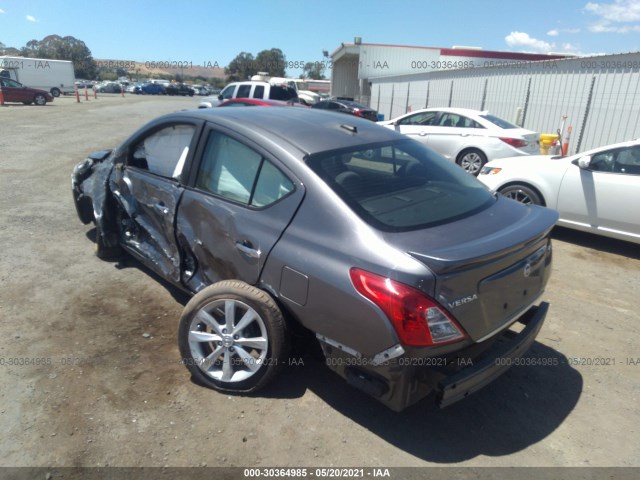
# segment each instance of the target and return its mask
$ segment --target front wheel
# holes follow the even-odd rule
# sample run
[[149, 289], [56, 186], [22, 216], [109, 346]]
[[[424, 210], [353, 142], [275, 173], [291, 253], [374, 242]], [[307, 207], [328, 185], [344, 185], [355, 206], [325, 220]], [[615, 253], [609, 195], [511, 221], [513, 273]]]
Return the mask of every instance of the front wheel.
[[458, 157], [456, 163], [469, 173], [475, 176], [477, 176], [482, 168], [487, 162], [487, 158], [485, 154], [479, 150], [475, 149], [470, 149], [462, 152]]
[[41, 106], [47, 105], [46, 104], [46, 98], [44, 95], [40, 94], [36, 94], [34, 97], [34, 101], [36, 105]]
[[544, 205], [539, 194], [529, 187], [522, 185], [515, 184], [503, 188], [499, 193], [506, 197], [527, 205]]
[[240, 281], [220, 281], [204, 289], [193, 297], [185, 307], [180, 321], [178, 338], [181, 357], [195, 380], [202, 385], [224, 392], [252, 392], [261, 388], [269, 382], [286, 361], [289, 347], [287, 326], [281, 312], [271, 297], [263, 291]]

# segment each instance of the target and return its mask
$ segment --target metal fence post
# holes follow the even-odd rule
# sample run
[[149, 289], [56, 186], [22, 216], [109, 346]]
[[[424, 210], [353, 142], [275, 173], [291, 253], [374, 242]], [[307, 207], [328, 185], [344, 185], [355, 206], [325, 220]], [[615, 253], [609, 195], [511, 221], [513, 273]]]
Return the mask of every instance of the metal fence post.
[[530, 91], [531, 87], [532, 77], [530, 77], [528, 82], [527, 91], [525, 99], [525, 104], [523, 109], [522, 120], [520, 127], [524, 128], [529, 103], [530, 95]]
[[589, 115], [591, 106], [596, 76], [593, 76], [592, 78], [588, 96], [586, 106], [585, 112], [580, 130], [576, 147], [575, 152], [576, 153], [580, 152], [581, 143], [582, 141], [583, 135]]
[[487, 91], [488, 87], [488, 78], [486, 78], [484, 84], [484, 88], [482, 97], [480, 110], [483, 111], [484, 111], [486, 102]]

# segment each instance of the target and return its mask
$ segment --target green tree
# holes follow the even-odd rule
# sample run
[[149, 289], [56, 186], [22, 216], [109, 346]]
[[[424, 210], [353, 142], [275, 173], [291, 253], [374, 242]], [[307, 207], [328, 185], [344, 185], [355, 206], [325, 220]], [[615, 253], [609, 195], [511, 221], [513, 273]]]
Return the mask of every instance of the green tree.
[[258, 53], [255, 60], [258, 72], [266, 72], [273, 77], [286, 77], [286, 58], [283, 52], [277, 48], [272, 48], [269, 50], [264, 50]]
[[256, 62], [252, 54], [247, 52], [242, 52], [233, 59], [225, 69], [225, 74], [227, 75], [230, 82], [246, 80], [257, 73]]
[[91, 52], [84, 42], [71, 36], [60, 37], [59, 35], [50, 35], [40, 40], [30, 40], [19, 52], [26, 57], [65, 60], [69, 60], [73, 62], [76, 77], [81, 78], [95, 78], [97, 71], [97, 66], [92, 56]]
[[117, 74], [112, 71], [110, 71], [107, 69], [100, 69], [97, 74], [97, 78], [100, 80], [103, 80], [116, 81], [118, 78]]
[[326, 79], [324, 74], [325, 70], [325, 65], [321, 62], [308, 62], [304, 65], [303, 70], [302, 77], [311, 79], [316, 80], [322, 80]]

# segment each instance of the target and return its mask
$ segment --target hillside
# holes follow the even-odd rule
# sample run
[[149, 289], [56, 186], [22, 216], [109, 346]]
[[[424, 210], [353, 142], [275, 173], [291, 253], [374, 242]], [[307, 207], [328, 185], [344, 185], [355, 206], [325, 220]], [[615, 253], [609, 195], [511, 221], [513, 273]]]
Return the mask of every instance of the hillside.
[[172, 79], [177, 75], [181, 75], [185, 77], [202, 77], [208, 79], [218, 78], [225, 79], [224, 68], [208, 62], [204, 64], [198, 64], [194, 62], [176, 61], [159, 61], [136, 62], [123, 60], [109, 59], [95, 59], [99, 68], [114, 69], [123, 68], [131, 75], [139, 77], [150, 77]]

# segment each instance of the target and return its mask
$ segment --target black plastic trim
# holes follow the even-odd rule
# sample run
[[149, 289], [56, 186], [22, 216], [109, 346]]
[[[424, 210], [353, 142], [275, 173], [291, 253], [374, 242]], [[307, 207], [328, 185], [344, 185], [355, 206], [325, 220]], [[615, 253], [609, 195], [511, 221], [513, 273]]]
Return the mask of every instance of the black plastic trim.
[[436, 403], [443, 408], [463, 399], [470, 394], [482, 388], [507, 371], [517, 358], [521, 358], [533, 343], [544, 322], [549, 306], [545, 301], [538, 306], [532, 308], [518, 320], [527, 326], [508, 342], [500, 344], [490, 351], [491, 355], [486, 356], [472, 366], [463, 369], [439, 381], [438, 386]]

